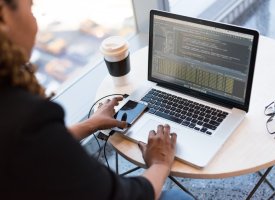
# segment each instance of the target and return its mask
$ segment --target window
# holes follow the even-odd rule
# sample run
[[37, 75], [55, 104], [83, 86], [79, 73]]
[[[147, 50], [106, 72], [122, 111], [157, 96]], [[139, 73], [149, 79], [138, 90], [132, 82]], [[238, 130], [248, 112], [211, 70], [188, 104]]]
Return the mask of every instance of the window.
[[197, 17], [211, 6], [216, 0], [203, 0], [205, 1], [197, 0], [188, 1], [184, 0], [169, 0], [170, 10], [171, 12], [188, 16], [193, 17]]
[[232, 0], [206, 0], [202, 1], [198, 0], [187, 1], [179, 0], [168, 0], [170, 4], [170, 8], [171, 12], [189, 16], [196, 17], [233, 24], [241, 26], [247, 27], [258, 30], [261, 34], [270, 37], [275, 38], [274, 26], [275, 16], [273, 11], [275, 6], [275, 0], [238, 0], [240, 1]]
[[120, 35], [128, 38], [135, 33], [135, 24], [131, 2], [131, 0], [79, 0], [46, 0], [34, 0], [33, 12], [37, 19], [39, 27], [39, 32], [37, 36], [37, 40], [31, 60], [38, 66], [37, 77], [41, 84], [45, 86], [48, 93], [52, 91], [56, 91], [63, 83], [79, 75], [88, 64], [92, 60], [100, 55], [98, 52], [99, 45], [103, 39], [111, 35]]

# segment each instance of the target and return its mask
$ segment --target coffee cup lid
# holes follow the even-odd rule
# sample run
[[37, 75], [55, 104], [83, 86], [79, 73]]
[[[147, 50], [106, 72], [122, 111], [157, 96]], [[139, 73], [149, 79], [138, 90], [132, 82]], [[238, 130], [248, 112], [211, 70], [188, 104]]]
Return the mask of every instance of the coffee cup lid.
[[128, 50], [129, 46], [129, 43], [123, 37], [117, 36], [113, 36], [109, 37], [104, 40], [103, 41], [100, 47], [100, 51], [105, 55], [110, 56], [115, 56], [120, 54], [123, 53]]

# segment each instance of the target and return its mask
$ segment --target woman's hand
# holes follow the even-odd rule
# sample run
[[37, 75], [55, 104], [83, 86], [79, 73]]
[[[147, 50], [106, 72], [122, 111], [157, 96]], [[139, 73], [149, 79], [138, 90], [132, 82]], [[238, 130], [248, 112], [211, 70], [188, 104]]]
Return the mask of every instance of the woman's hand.
[[157, 129], [157, 133], [153, 130], [149, 132], [148, 142], [147, 146], [144, 142], [139, 142], [138, 144], [142, 152], [146, 165], [149, 167], [155, 164], [167, 166], [170, 169], [174, 160], [176, 143], [177, 135], [174, 133], [170, 134], [170, 126], [168, 125], [158, 125]]
[[107, 99], [104, 103], [105, 104], [100, 104], [100, 105], [96, 112], [88, 119], [75, 125], [70, 127], [69, 130], [76, 139], [80, 140], [88, 136], [93, 132], [97, 131], [98, 130], [102, 130], [111, 128], [116, 127], [122, 128], [126, 128], [127, 124], [125, 121], [121, 121], [117, 120], [113, 117], [115, 113], [115, 111], [114, 107], [118, 105], [119, 101], [120, 101], [124, 98], [122, 97], [116, 97], [111, 100]]
[[117, 120], [113, 117], [115, 115], [115, 111], [114, 107], [118, 105], [119, 101], [123, 100], [123, 97], [116, 97], [111, 100], [106, 100], [104, 104], [100, 104], [99, 108], [98, 109], [88, 120], [89, 121], [96, 124], [96, 130], [102, 130], [111, 128], [116, 127], [122, 128], [126, 128], [127, 124], [125, 121], [121, 121]]

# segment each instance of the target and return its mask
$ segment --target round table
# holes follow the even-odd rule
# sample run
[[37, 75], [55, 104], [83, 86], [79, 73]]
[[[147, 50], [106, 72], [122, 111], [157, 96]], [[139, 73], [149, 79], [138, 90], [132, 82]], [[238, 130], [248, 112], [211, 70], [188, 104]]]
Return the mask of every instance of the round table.
[[[274, 67], [275, 59], [274, 55], [275, 49], [275, 40], [260, 36], [257, 59], [254, 75], [250, 105], [250, 108], [244, 120], [216, 155], [209, 165], [201, 169], [196, 168], [177, 160], [174, 161], [171, 171], [171, 176], [195, 178], [205, 178], [209, 179], [218, 178], [223, 178], [242, 175], [259, 171], [259, 170], [272, 167], [275, 163], [275, 141], [273, 136], [267, 133], [265, 125], [268, 117], [263, 114], [264, 107], [272, 101], [275, 97], [275, 91], [272, 86], [274, 83], [275, 65]], [[116, 93], [130, 93], [136, 89], [141, 83], [147, 79], [148, 53], [148, 47], [139, 50], [131, 55], [131, 69], [130, 74], [131, 80], [129, 85], [121, 87], [115, 87], [109, 75], [103, 80], [97, 92], [97, 99], [105, 95]], [[115, 134], [108, 140], [119, 154], [131, 162], [141, 167], [145, 167], [143, 158], [137, 144], [129, 140], [120, 134]]]

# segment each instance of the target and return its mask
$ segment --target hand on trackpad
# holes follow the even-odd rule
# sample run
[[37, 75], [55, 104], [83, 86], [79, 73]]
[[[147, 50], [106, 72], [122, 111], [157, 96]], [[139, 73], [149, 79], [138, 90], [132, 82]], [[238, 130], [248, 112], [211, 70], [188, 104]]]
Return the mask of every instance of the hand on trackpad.
[[176, 144], [177, 136], [175, 133], [171, 133], [170, 130], [170, 126], [166, 124], [164, 125], [160, 125], [160, 123], [157, 127], [149, 131], [148, 144], [147, 144], [143, 142], [138, 142], [138, 145], [142, 153], [144, 160], [146, 164], [149, 168], [155, 164], [166, 166], [170, 169], [174, 160], [176, 149]]
[[[163, 122], [151, 119], [150, 120], [144, 123], [142, 127], [138, 132], [142, 137], [139, 138], [139, 142], [140, 141], [147, 143], [148, 141], [149, 132], [152, 130], [156, 130], [159, 124], [160, 125], [164, 125]], [[179, 129], [175, 128], [171, 126], [170, 127], [170, 133], [176, 133], [176, 134], [180, 132]], [[169, 123], [168, 125], [170, 125]]]

